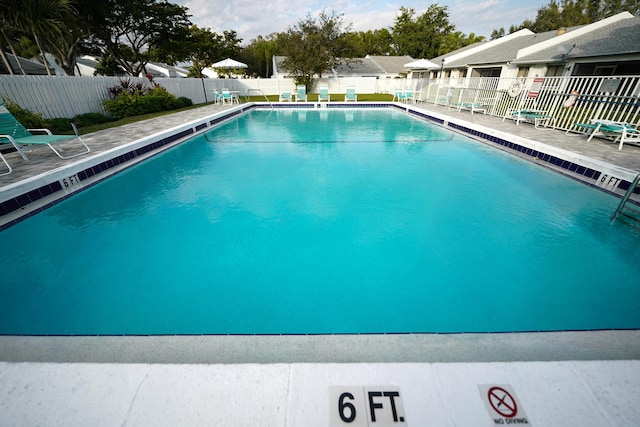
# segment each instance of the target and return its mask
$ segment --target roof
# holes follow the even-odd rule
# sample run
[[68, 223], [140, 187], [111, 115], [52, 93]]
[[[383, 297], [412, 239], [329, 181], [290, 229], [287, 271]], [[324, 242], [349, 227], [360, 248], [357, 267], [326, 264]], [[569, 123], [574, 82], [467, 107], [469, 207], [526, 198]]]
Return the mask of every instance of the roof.
[[445, 67], [451, 67], [456, 68], [471, 65], [501, 63], [505, 63], [516, 59], [519, 51], [522, 49], [556, 37], [556, 31], [543, 32], [545, 33], [527, 35], [515, 38], [499, 45], [499, 47], [492, 49], [487, 49], [470, 55], [448, 63], [445, 60]]
[[[570, 45], [576, 44], [568, 56], [572, 59], [620, 55], [636, 54], [640, 54], [640, 17], [627, 18], [603, 27], [595, 29], [578, 37], [572, 39], [566, 43]], [[523, 57], [517, 59], [516, 63], [539, 62], [553, 60], [562, 61], [562, 53], [558, 50], [558, 46], [553, 46]]]
[[640, 56], [640, 17], [635, 17], [626, 11], [593, 23], [569, 28], [565, 32], [551, 31], [537, 34], [525, 29], [497, 39], [474, 44], [432, 59], [436, 63], [441, 63], [444, 58], [444, 69], [493, 64], [503, 64], [509, 62], [516, 64], [539, 63], [554, 63], [562, 61], [562, 54], [575, 44], [569, 55], [571, 59], [635, 54]]
[[[27, 75], [48, 75], [45, 67], [42, 63], [37, 61], [24, 58], [20, 56], [16, 57], [9, 53], [5, 53], [10, 63], [15, 74], [19, 74], [21, 73], [20, 69], [18, 65], [18, 60]], [[4, 64], [2, 64], [2, 68], [4, 69]]]
[[[413, 57], [407, 56], [377, 56], [367, 55], [366, 57], [357, 59], [348, 63], [342, 63], [336, 67], [336, 74], [343, 76], [377, 76], [387, 74], [396, 75], [407, 71], [403, 64], [414, 61]], [[276, 72], [282, 72], [282, 62], [287, 58], [284, 56], [275, 56]]]

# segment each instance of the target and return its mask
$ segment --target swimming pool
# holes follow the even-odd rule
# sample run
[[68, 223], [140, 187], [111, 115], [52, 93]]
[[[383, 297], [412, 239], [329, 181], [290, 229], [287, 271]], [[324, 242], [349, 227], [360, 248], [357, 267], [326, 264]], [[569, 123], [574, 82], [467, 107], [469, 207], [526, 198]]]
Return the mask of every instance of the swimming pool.
[[3, 284], [0, 288], [0, 334], [296, 334], [319, 333], [485, 332], [503, 331], [619, 329], [640, 328], [637, 304], [640, 300], [639, 232], [608, 219], [618, 202], [616, 198], [397, 111], [368, 109], [337, 111], [315, 110], [253, 111], [75, 196], [1, 233], [2, 260]]

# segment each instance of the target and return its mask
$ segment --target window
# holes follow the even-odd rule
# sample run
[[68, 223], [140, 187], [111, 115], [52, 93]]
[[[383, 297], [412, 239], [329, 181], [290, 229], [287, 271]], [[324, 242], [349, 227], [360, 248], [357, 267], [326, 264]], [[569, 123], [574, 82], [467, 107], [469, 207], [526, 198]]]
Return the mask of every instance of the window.
[[471, 77], [500, 77], [502, 69], [502, 67], [495, 67], [491, 68], [487, 68], [473, 69], [471, 75]]
[[520, 78], [525, 78], [527, 77], [529, 73], [530, 67], [519, 67], [518, 70], [517, 77]]
[[564, 72], [564, 67], [562, 66], [548, 66], [547, 69], [545, 76], [549, 77], [562, 76]]

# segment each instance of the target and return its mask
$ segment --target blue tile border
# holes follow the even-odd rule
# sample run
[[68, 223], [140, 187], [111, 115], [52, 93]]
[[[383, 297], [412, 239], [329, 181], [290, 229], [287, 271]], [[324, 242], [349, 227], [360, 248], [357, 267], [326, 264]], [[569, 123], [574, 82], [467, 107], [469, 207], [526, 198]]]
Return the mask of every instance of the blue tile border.
[[[412, 110], [406, 110], [411, 114], [444, 126], [454, 129], [459, 132], [469, 135], [477, 139], [482, 139], [496, 144], [530, 157], [538, 163], [541, 161], [560, 168], [589, 179], [597, 180], [600, 176], [601, 172], [561, 158], [500, 138], [488, 134], [453, 122], [447, 122], [441, 118], [435, 117], [423, 112]], [[618, 186], [621, 190], [625, 191], [630, 187], [631, 183], [622, 179]], [[588, 185], [603, 190], [601, 187], [582, 181]], [[634, 194], [640, 194], [640, 186], [634, 190]], [[636, 204], [635, 202], [630, 200], [630, 202]]]
[[[159, 149], [167, 145], [211, 127], [253, 108], [253, 105], [243, 109], [231, 111], [226, 114], [184, 130], [144, 146], [89, 167], [76, 173], [81, 182], [115, 167], [132, 163], [126, 167], [134, 165], [138, 162], [130, 162], [141, 156]], [[62, 190], [62, 186], [59, 181], [55, 181], [16, 197], [0, 203], [0, 216], [2, 216], [16, 212], [30, 204], [50, 195]], [[74, 195], [78, 191], [64, 195], [32, 211], [27, 212], [22, 216], [5, 224], [0, 225], [0, 232]], [[112, 176], [108, 175], [78, 190], [82, 191]]]

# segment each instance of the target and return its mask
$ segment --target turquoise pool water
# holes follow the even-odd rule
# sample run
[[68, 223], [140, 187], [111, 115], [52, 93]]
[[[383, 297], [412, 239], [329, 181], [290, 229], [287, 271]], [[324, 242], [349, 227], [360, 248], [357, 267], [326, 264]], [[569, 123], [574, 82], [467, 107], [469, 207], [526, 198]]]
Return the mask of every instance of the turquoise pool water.
[[0, 334], [254, 334], [466, 332], [640, 328], [640, 231], [608, 219], [619, 201], [606, 194], [394, 110], [357, 109], [341, 111], [253, 111], [112, 178], [0, 233]]

